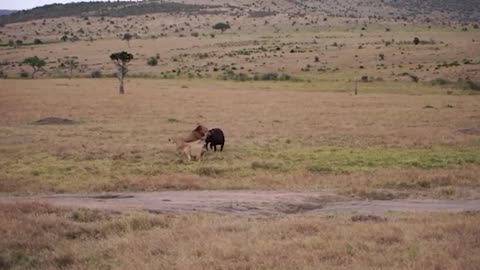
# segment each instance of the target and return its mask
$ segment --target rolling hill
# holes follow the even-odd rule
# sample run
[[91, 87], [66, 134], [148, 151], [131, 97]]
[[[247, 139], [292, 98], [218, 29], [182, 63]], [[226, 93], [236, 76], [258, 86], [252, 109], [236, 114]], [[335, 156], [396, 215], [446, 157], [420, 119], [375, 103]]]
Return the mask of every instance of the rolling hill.
[[258, 17], [281, 13], [294, 15], [315, 14], [323, 16], [358, 18], [403, 19], [403, 20], [438, 21], [472, 22], [480, 20], [480, 7], [476, 0], [427, 0], [419, 2], [415, 0], [370, 0], [366, 1], [356, 0], [327, 0], [323, 1], [301, 0], [260, 1], [246, 0], [241, 0], [234, 3], [224, 0], [186, 0], [156, 1], [149, 0], [137, 2], [124, 1], [108, 2], [84, 2], [65, 4], [52, 4], [10, 14], [10, 11], [3, 11], [6, 16], [0, 17], [0, 23], [4, 24], [41, 19], [69, 16], [99, 16], [122, 17], [126, 16], [159, 13], [213, 14], [243, 15], [248, 14]]
[[0, 9], [0, 16], [12, 14], [13, 13], [17, 11], [13, 10], [6, 10]]

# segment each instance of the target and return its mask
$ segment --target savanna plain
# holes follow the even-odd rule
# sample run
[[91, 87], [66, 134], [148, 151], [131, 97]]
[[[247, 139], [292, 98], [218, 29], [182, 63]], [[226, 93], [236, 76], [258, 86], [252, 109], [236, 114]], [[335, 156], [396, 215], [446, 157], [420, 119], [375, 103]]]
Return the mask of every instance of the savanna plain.
[[[373, 18], [361, 4], [352, 18], [340, 8], [354, 6], [359, 1], [325, 1], [325, 7], [313, 1], [280, 1], [276, 4], [260, 1], [257, 5], [269, 7], [269, 12], [244, 0], [234, 9], [219, 2], [219, 6], [196, 6], [188, 2], [182, 8], [196, 7], [191, 11], [117, 17], [89, 15], [51, 17], [7, 23], [0, 28], [0, 58], [0, 135], [0, 219], [0, 269], [478, 269], [480, 262], [480, 211], [456, 211], [359, 213], [342, 211], [319, 215], [303, 211], [274, 215], [219, 214], [193, 211], [168, 213], [126, 209], [103, 209], [54, 205], [40, 202], [7, 199], [62, 194], [113, 194], [167, 191], [329, 192], [345, 200], [369, 201], [374, 200], [480, 200], [480, 58], [478, 25], [434, 15], [430, 17], [387, 16], [403, 10], [386, 1], [374, 6], [386, 16]], [[167, 139], [190, 132], [198, 123], [223, 129], [226, 137], [224, 152], [208, 151], [201, 161], [186, 162]], [[110, 53], [124, 50], [134, 54], [125, 82], [126, 94], [119, 95]], [[21, 60], [34, 54], [46, 60], [46, 67], [31, 78], [31, 68]], [[229, 21], [229, 28], [222, 32], [212, 29], [213, 23]], [[43, 121], [51, 116], [73, 120], [67, 124]], [[69, 70], [64, 59], [74, 59], [79, 65]], [[126, 41], [120, 38], [126, 31], [139, 34]]]

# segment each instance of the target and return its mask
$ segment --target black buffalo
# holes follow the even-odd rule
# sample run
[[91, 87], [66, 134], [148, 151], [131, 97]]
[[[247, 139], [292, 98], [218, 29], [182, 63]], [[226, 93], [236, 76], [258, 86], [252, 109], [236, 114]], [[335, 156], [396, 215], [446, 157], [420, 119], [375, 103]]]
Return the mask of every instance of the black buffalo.
[[207, 136], [205, 141], [206, 143], [205, 145], [208, 150], [208, 144], [210, 144], [210, 149], [214, 149], [215, 152], [217, 150], [215, 146], [220, 145], [221, 146], [220, 151], [223, 151], [225, 140], [224, 134], [222, 130], [218, 128], [213, 128], [215, 129], [211, 129], [207, 132]]

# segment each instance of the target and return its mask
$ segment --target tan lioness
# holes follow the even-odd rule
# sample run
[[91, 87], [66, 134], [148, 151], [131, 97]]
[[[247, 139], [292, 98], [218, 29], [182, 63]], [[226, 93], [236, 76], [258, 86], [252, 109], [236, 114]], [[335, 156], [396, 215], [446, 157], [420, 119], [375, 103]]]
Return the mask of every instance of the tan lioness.
[[203, 139], [192, 142], [185, 142], [183, 137], [177, 137], [175, 138], [169, 139], [169, 141], [175, 144], [177, 152], [181, 155], [185, 155], [188, 161], [194, 160], [199, 161], [200, 161], [202, 157], [206, 150], [205, 146], [205, 142]]
[[199, 123], [195, 129], [185, 136], [178, 136], [174, 138], [170, 138], [169, 141], [176, 144], [176, 148], [178, 153], [183, 154], [187, 157], [188, 161], [192, 161], [192, 156], [196, 160], [200, 160], [205, 151], [205, 139], [209, 129]]

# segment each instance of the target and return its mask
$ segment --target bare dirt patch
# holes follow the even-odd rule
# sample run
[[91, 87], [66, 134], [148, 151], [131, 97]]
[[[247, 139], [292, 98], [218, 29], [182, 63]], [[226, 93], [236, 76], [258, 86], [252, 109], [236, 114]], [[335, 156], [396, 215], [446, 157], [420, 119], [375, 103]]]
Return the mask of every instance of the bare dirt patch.
[[352, 200], [329, 191], [321, 192], [285, 192], [263, 191], [167, 191], [165, 192], [136, 193], [92, 194], [73, 194], [51, 195], [22, 196], [17, 197], [11, 196], [0, 197], [0, 202], [28, 202], [47, 203], [58, 206], [81, 207], [116, 210], [116, 211], [143, 210], [154, 213], [181, 213], [202, 212], [224, 214], [255, 215], [278, 215], [303, 213], [316, 214], [328, 214], [342, 212], [383, 213], [389, 211], [404, 211], [408, 212], [425, 211], [480, 211], [480, 200], [415, 200], [407, 199], [386, 201], [382, 200]]

